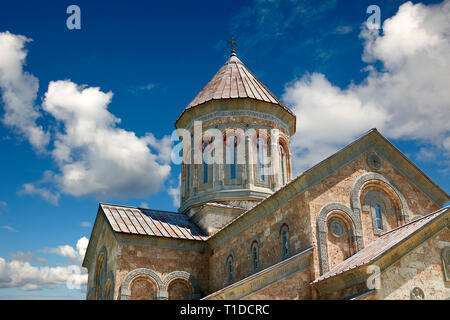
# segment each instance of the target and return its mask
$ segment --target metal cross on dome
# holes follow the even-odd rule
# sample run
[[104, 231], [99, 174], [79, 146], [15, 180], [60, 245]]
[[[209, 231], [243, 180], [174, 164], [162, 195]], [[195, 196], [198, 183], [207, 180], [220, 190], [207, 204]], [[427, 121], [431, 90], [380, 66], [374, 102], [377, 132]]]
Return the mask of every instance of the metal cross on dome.
[[236, 48], [238, 44], [235, 40], [234, 37], [231, 37], [229, 41], [228, 39], [228, 42], [231, 46], [231, 53], [235, 53], [235, 46]]

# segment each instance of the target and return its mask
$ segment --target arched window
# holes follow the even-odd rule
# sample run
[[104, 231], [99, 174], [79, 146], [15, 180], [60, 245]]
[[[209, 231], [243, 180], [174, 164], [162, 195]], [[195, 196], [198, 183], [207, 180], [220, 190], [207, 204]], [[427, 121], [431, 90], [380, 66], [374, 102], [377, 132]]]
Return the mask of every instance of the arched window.
[[259, 172], [259, 176], [261, 181], [264, 181], [265, 177], [264, 176], [264, 165], [263, 160], [264, 144], [265, 144], [263, 139], [259, 137], [257, 141], [257, 148], [258, 158]]
[[444, 276], [446, 281], [450, 281], [450, 247], [445, 247], [442, 251], [441, 256], [442, 254], [442, 261], [444, 273]]
[[382, 229], [382, 223], [381, 210], [382, 210], [379, 204], [377, 203], [374, 204], [375, 216], [375, 221], [378, 229]]
[[209, 145], [209, 142], [204, 142], [203, 145], [203, 183], [208, 183], [208, 169], [209, 171], [208, 161], [206, 153]]
[[230, 179], [235, 179], [236, 177], [236, 172], [237, 152], [237, 139], [235, 136], [231, 136], [229, 139], [230, 157], [231, 162], [230, 165]]
[[395, 193], [388, 187], [377, 184], [370, 185], [367, 189], [362, 191], [362, 211], [370, 214], [374, 235], [381, 235], [386, 232], [402, 225], [403, 220], [402, 207], [403, 207], [402, 203]]
[[194, 289], [191, 283], [185, 279], [178, 278], [173, 280], [169, 283], [167, 287], [168, 295], [168, 300], [188, 300], [192, 299], [192, 296], [194, 292]]
[[95, 286], [95, 299], [99, 300], [103, 300], [104, 298], [104, 288], [106, 281], [106, 261], [105, 254], [101, 253], [98, 258], [97, 263], [95, 274], [95, 281], [94, 279]]
[[290, 255], [289, 233], [289, 229], [287, 225], [283, 225], [283, 226], [281, 229], [280, 235], [281, 237], [281, 249], [282, 259], [285, 259], [289, 257]]
[[280, 168], [281, 180], [281, 184], [284, 185], [286, 184], [286, 156], [284, 148], [281, 144], [277, 147], [279, 147]]
[[251, 248], [252, 261], [253, 269], [255, 272], [259, 270], [259, 249], [257, 241], [254, 241]]
[[226, 265], [227, 271], [227, 279], [228, 283], [232, 283], [233, 281], [233, 256], [230, 254], [227, 259]]

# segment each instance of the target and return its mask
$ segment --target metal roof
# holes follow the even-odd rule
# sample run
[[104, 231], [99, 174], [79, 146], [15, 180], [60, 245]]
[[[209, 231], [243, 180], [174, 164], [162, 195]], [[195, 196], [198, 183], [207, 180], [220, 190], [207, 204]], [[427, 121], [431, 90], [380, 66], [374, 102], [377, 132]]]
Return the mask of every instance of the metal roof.
[[330, 278], [356, 268], [372, 263], [386, 253], [387, 251], [396, 246], [440, 216], [450, 212], [450, 206], [447, 206], [425, 216], [408, 223], [400, 227], [394, 229], [382, 235], [360, 251], [342, 262], [315, 280], [314, 283]]
[[210, 100], [236, 98], [248, 98], [267, 102], [279, 105], [292, 114], [292, 111], [288, 108], [245, 66], [233, 52], [228, 60], [224, 65], [209, 82], [198, 94], [186, 108], [187, 109], [194, 107]]
[[199, 240], [205, 240], [208, 236], [185, 215], [173, 212], [155, 210], [142, 208], [121, 206], [101, 203], [100, 206], [111, 226], [115, 232], [122, 233], [180, 239]]

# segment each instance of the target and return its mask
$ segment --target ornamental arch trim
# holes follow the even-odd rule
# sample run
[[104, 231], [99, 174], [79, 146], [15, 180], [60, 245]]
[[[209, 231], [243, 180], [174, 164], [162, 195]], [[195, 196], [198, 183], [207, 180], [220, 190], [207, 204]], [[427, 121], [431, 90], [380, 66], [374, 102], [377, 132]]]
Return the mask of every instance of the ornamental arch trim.
[[321, 275], [327, 272], [329, 268], [328, 263], [327, 238], [328, 234], [327, 221], [327, 217], [330, 212], [335, 211], [339, 211], [344, 213], [348, 217], [352, 224], [358, 252], [359, 251], [364, 248], [363, 240], [362, 235], [362, 228], [361, 223], [360, 216], [343, 204], [333, 202], [325, 204], [320, 210], [317, 219], [317, 229], [318, 231], [317, 236], [319, 256], [320, 269]]
[[382, 182], [392, 189], [397, 196], [400, 202], [400, 215], [405, 224], [409, 222], [409, 211], [406, 200], [393, 181], [379, 173], [375, 172], [370, 172], [365, 174], [364, 174], [357, 179], [354, 184], [351, 191], [350, 201], [352, 209], [355, 215], [360, 216], [361, 212], [361, 206], [360, 195], [362, 188], [367, 182], [372, 181], [380, 181]]
[[147, 268], [139, 268], [133, 270], [127, 274], [122, 282], [120, 289], [120, 300], [129, 300], [131, 296], [131, 291], [129, 287], [132, 281], [136, 278], [141, 276], [145, 276], [149, 277], [154, 280], [157, 286], [156, 290], [157, 294], [156, 299], [163, 299], [165, 295], [161, 295], [161, 291], [164, 287], [164, 284], [159, 274], [152, 270]]
[[166, 276], [163, 281], [163, 285], [162, 289], [166, 292], [168, 293], [170, 284], [175, 280], [180, 279], [181, 279], [188, 282], [192, 287], [194, 292], [192, 296], [191, 295], [191, 299], [195, 300], [200, 299], [201, 295], [201, 291], [198, 283], [195, 277], [191, 274], [185, 271], [174, 271], [166, 275]]

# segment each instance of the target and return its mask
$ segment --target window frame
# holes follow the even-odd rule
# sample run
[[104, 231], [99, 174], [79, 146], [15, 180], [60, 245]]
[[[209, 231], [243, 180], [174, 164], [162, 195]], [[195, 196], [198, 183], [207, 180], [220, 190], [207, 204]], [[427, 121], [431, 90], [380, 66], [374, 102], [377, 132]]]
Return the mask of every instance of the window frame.
[[255, 240], [254, 240], [251, 246], [251, 254], [253, 271], [256, 272], [260, 270], [259, 253], [259, 246], [257, 241]]
[[290, 249], [289, 226], [286, 224], [284, 224], [280, 229], [281, 249], [281, 255], [283, 261], [291, 256]]

